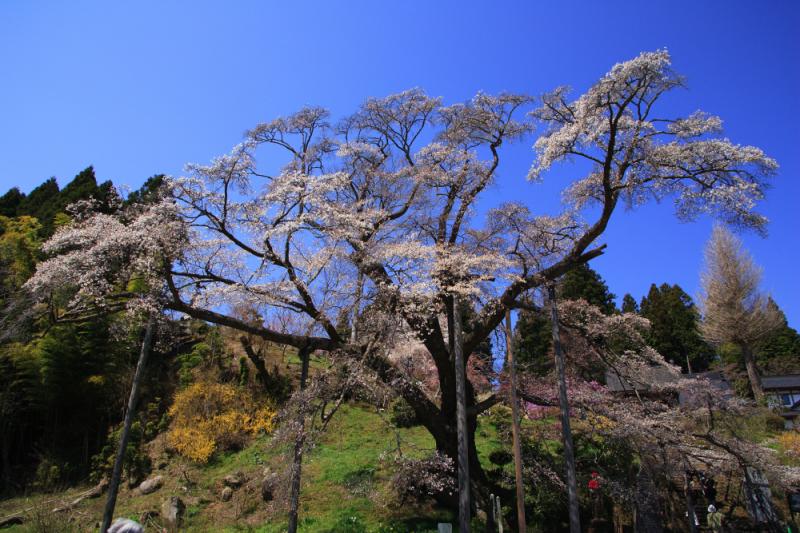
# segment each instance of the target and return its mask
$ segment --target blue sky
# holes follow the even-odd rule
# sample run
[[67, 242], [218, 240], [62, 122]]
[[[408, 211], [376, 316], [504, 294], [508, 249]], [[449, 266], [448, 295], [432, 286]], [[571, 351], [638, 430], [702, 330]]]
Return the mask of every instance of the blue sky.
[[[185, 162], [203, 162], [230, 149], [252, 125], [310, 104], [328, 106], [336, 117], [353, 111], [364, 99], [418, 86], [450, 103], [465, 100], [478, 91], [515, 91], [539, 94], [564, 83], [582, 91], [614, 64], [644, 51], [667, 47], [673, 56], [673, 67], [688, 78], [688, 88], [669, 97], [663, 110], [676, 115], [700, 108], [723, 117], [727, 136], [737, 143], [759, 145], [782, 166], [762, 210], [771, 220], [768, 239], [744, 233], [745, 243], [764, 270], [763, 288], [774, 295], [795, 328], [800, 327], [800, 287], [795, 270], [800, 262], [797, 233], [800, 228], [800, 97], [800, 3], [792, 1], [504, 2], [246, 2], [242, 1], [60, 2], [5, 0], [0, 5], [0, 192], [16, 185], [26, 192], [52, 175], [63, 185], [87, 165], [94, 165], [99, 178], [135, 187], [155, 173], [179, 174]], [[689, 224], [677, 222], [667, 202], [616, 216], [603, 240], [609, 244], [607, 254], [593, 263], [619, 296], [628, 291], [639, 299], [653, 282], [677, 283], [696, 296], [703, 248], [713, 222], [706, 217]], [[568, 168], [535, 186], [523, 180], [532, 161], [531, 140], [510, 148], [497, 186], [488, 193], [485, 206], [515, 197], [549, 212], [555, 208]]]

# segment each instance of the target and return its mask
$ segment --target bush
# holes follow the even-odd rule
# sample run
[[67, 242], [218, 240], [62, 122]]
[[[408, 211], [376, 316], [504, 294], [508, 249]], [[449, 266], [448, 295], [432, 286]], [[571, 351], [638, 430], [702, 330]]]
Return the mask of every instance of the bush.
[[[151, 462], [144, 446], [145, 440], [141, 422], [136, 421], [132, 423], [123, 461], [123, 468], [130, 486], [134, 485], [148, 474], [151, 469]], [[121, 436], [122, 424], [109, 429], [109, 436], [105, 445], [98, 454], [92, 458], [92, 470], [90, 478], [95, 483], [105, 476], [111, 476]]]
[[489, 455], [489, 461], [496, 465], [501, 466], [508, 464], [512, 461], [513, 457], [511, 453], [506, 450], [500, 449], [492, 451]]
[[390, 404], [390, 421], [396, 426], [400, 428], [407, 428], [416, 426], [420, 424], [415, 412], [411, 406], [402, 398], [397, 398]]
[[276, 412], [272, 405], [258, 406], [251, 395], [232, 385], [203, 382], [198, 382], [177, 393], [173, 404], [169, 409], [169, 414], [172, 419], [171, 428], [167, 434], [167, 443], [182, 455], [196, 462], [206, 463], [215, 451], [240, 448], [250, 436], [262, 432], [269, 432], [273, 429]]
[[455, 476], [455, 469], [452, 459], [437, 452], [421, 460], [412, 459], [405, 457], [398, 458], [396, 462], [396, 471], [393, 481], [393, 485], [399, 496], [402, 503], [408, 500], [423, 502], [428, 498], [443, 494], [450, 495], [454, 494], [457, 489], [457, 484]]
[[795, 458], [795, 459], [800, 458], [800, 432], [796, 431], [788, 431], [779, 435], [776, 439], [780, 447], [786, 455]]

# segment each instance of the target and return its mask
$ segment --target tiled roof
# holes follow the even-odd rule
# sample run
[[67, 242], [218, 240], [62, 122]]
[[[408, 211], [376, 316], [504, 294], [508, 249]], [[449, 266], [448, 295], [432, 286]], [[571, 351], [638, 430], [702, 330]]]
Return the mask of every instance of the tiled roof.
[[766, 390], [795, 389], [800, 389], [800, 374], [788, 374], [790, 375], [762, 376], [762, 387]]

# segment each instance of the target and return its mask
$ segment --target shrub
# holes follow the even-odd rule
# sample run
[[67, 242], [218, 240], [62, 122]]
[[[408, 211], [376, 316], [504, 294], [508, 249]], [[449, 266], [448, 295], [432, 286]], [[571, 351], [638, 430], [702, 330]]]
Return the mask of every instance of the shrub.
[[491, 452], [488, 457], [491, 462], [496, 465], [501, 466], [508, 464], [512, 461], [513, 458], [511, 453], [506, 450], [498, 449]]
[[776, 439], [779, 445], [786, 455], [796, 458], [800, 458], [800, 432], [796, 431], [788, 431], [779, 435]]
[[412, 407], [402, 398], [397, 398], [390, 404], [390, 421], [396, 426], [400, 428], [407, 428], [419, 425], [420, 423]]
[[[134, 485], [148, 474], [152, 465], [144, 446], [145, 440], [141, 422], [137, 420], [132, 423], [123, 461], [123, 469], [130, 486]], [[104, 446], [99, 453], [92, 458], [92, 470], [90, 478], [95, 483], [105, 476], [109, 476], [112, 472], [121, 436], [122, 424], [109, 429], [109, 436]]]
[[455, 493], [457, 486], [455, 475], [455, 469], [452, 459], [437, 452], [421, 460], [412, 459], [405, 457], [398, 458], [396, 462], [396, 471], [393, 481], [393, 485], [403, 503], [408, 499], [424, 502], [427, 498], [443, 494], [451, 495]]
[[262, 432], [270, 432], [273, 428], [276, 411], [272, 406], [258, 406], [250, 395], [233, 385], [202, 382], [198, 382], [177, 393], [169, 412], [172, 422], [167, 438], [168, 444], [182, 455], [196, 462], [203, 463], [207, 462], [215, 451], [241, 447], [249, 436]]

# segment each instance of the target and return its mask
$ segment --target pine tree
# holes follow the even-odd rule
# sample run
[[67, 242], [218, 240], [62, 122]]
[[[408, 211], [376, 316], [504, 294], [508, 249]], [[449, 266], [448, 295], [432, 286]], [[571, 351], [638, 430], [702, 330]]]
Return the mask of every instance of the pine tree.
[[542, 310], [533, 311], [529, 310], [520, 311], [515, 328], [515, 356], [518, 367], [522, 370], [537, 375], [544, 375], [553, 369], [553, 359], [550, 352], [552, 341], [551, 324], [546, 312]]
[[715, 356], [714, 349], [702, 339], [698, 331], [699, 317], [698, 311], [691, 298], [680, 286], [665, 283], [659, 286], [652, 284], [648, 293], [641, 301], [640, 310], [641, 315], [650, 321], [649, 343], [669, 361], [682, 367], [684, 372], [688, 371], [690, 366], [693, 372], [705, 371]]
[[[515, 329], [515, 342], [517, 361], [521, 369], [539, 375], [549, 372], [553, 367], [553, 358], [550, 350], [552, 343], [552, 330], [549, 315], [546, 309], [539, 310], [524, 310], [520, 312]], [[610, 292], [607, 285], [600, 274], [587, 265], [583, 264], [566, 273], [558, 284], [557, 291], [559, 300], [572, 300], [583, 299], [609, 315], [617, 309], [614, 301], [615, 295]]]
[[773, 299], [769, 297], [769, 305], [774, 307], [775, 311], [780, 317], [781, 324], [777, 329], [755, 345], [754, 349], [757, 365], [764, 371], [765, 375], [800, 373], [800, 334], [793, 328], [789, 326], [785, 315]]
[[630, 293], [626, 293], [623, 298], [622, 303], [622, 307], [621, 309], [623, 313], [639, 313], [639, 305]]
[[16, 186], [4, 194], [0, 199], [0, 216], [15, 217], [17, 213], [20, 204], [25, 197], [25, 196]]
[[617, 310], [614, 302], [615, 296], [609, 289], [602, 277], [596, 271], [586, 264], [581, 264], [565, 274], [558, 287], [558, 300], [569, 300], [584, 299], [589, 303], [598, 307], [606, 314], [610, 314]]

